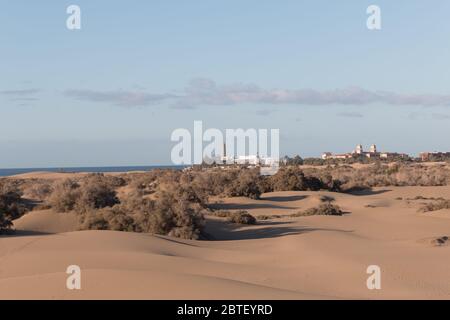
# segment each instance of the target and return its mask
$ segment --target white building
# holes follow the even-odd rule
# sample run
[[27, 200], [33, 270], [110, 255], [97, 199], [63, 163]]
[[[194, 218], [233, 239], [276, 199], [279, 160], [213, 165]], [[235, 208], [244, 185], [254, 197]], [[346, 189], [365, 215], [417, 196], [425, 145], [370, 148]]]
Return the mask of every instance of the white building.
[[246, 156], [239, 156], [235, 159], [235, 163], [238, 164], [244, 164], [255, 165], [259, 165], [260, 163], [260, 161], [259, 156], [255, 155], [250, 155]]
[[363, 146], [360, 144], [359, 143], [356, 147], [355, 151], [353, 152], [356, 154], [362, 154], [364, 153]]
[[382, 152], [378, 152], [376, 144], [371, 145], [368, 152], [365, 152], [362, 145], [358, 144], [355, 149], [352, 153], [340, 154], [333, 154], [329, 152], [322, 153], [322, 159], [326, 160], [327, 159], [348, 159], [354, 157], [380, 158], [385, 159], [392, 159], [399, 158], [406, 159], [410, 157], [406, 154], [398, 153]]

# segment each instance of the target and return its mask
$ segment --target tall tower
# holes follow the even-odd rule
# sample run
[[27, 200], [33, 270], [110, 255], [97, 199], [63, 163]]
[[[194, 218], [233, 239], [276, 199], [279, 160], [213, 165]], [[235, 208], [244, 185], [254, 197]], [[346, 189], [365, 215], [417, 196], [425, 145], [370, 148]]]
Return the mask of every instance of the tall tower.
[[228, 160], [227, 155], [226, 145], [227, 144], [223, 143], [222, 155], [221, 156], [221, 161], [223, 164], [227, 164]]
[[375, 144], [372, 144], [370, 148], [370, 153], [377, 153], [377, 148]]

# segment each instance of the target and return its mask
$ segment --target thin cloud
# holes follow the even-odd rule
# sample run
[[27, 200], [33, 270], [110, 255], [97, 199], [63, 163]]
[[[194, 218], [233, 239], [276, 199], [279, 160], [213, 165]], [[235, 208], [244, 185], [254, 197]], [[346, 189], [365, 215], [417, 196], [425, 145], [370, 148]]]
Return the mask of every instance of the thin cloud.
[[26, 102], [34, 102], [39, 100], [38, 98], [32, 97], [18, 97], [10, 99], [11, 101]]
[[[80, 100], [102, 103], [110, 103], [116, 105], [129, 107], [154, 105], [160, 103], [169, 102], [171, 107], [179, 109], [191, 109], [204, 106], [227, 106], [247, 104], [268, 105], [276, 106], [281, 105], [289, 105], [300, 106], [304, 105], [313, 106], [338, 105], [355, 106], [378, 104], [397, 106], [450, 106], [450, 95], [426, 94], [407, 94], [384, 91], [367, 90], [359, 87], [350, 87], [341, 89], [329, 90], [300, 89], [296, 90], [286, 89], [265, 89], [253, 84], [243, 84], [219, 85], [211, 79], [197, 79], [190, 82], [180, 95], [168, 93], [153, 94], [142, 90], [138, 91], [122, 91], [69, 90], [65, 92], [66, 96]], [[342, 116], [351, 116], [349, 113]], [[358, 117], [357, 113], [352, 115]]]
[[249, 84], [218, 85], [213, 81], [209, 79], [198, 79], [191, 82], [186, 89], [186, 94], [177, 101], [175, 106], [179, 108], [191, 108], [199, 106], [250, 104], [289, 105], [367, 105], [375, 103], [393, 105], [440, 106], [450, 106], [450, 95], [422, 94], [405, 94], [383, 91], [373, 91], [355, 87], [332, 90], [326, 90], [322, 91], [310, 89], [300, 89], [296, 90], [280, 89], [264, 89], [255, 85]]
[[22, 90], [6, 90], [0, 91], [1, 96], [2, 95], [13, 96], [26, 96], [33, 95], [41, 91], [38, 89], [24, 89]]
[[105, 103], [109, 103], [120, 106], [129, 107], [146, 106], [150, 105], [170, 99], [176, 97], [171, 94], [152, 94], [141, 91], [125, 91], [121, 90], [117, 91], [105, 91], [83, 90], [67, 90], [64, 94], [69, 97], [79, 100], [94, 102]]
[[340, 117], [357, 118], [363, 118], [363, 115], [361, 113], [355, 112], [342, 112], [337, 114]]

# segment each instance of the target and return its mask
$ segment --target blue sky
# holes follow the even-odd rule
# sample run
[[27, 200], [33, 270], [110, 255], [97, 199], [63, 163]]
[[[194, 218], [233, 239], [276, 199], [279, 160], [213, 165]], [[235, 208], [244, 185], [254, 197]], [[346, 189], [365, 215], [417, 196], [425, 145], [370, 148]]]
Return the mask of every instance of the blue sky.
[[[203, 120], [204, 126], [218, 128], [280, 128], [282, 154], [316, 156], [325, 151], [340, 152], [349, 151], [358, 143], [369, 145], [376, 142], [381, 150], [414, 153], [426, 150], [450, 150], [450, 19], [450, 2], [445, 0], [371, 1], [358, 0], [338, 1], [261, 1], [248, 0], [194, 1], [95, 1], [73, 0], [12, 1], [0, 0], [0, 168], [170, 164], [171, 132], [178, 128], [192, 129], [194, 120]], [[80, 5], [82, 12], [82, 30], [70, 31], [66, 28], [66, 8], [72, 4]], [[366, 28], [366, 9], [372, 3], [381, 7], [382, 30], [372, 32]]]

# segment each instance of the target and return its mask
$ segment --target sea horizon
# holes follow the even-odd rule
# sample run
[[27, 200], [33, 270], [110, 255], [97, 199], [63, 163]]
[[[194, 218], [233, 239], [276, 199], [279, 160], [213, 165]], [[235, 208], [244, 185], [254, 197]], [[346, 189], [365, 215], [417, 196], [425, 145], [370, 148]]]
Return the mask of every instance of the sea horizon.
[[91, 173], [100, 173], [123, 172], [144, 171], [148, 171], [156, 169], [181, 169], [186, 166], [174, 165], [149, 165], [147, 166], [107, 166], [77, 167], [52, 167], [40, 168], [36, 167], [32, 168], [0, 168], [0, 177], [5, 177], [34, 172], [46, 172], [69, 173], [78, 173], [82, 172]]

